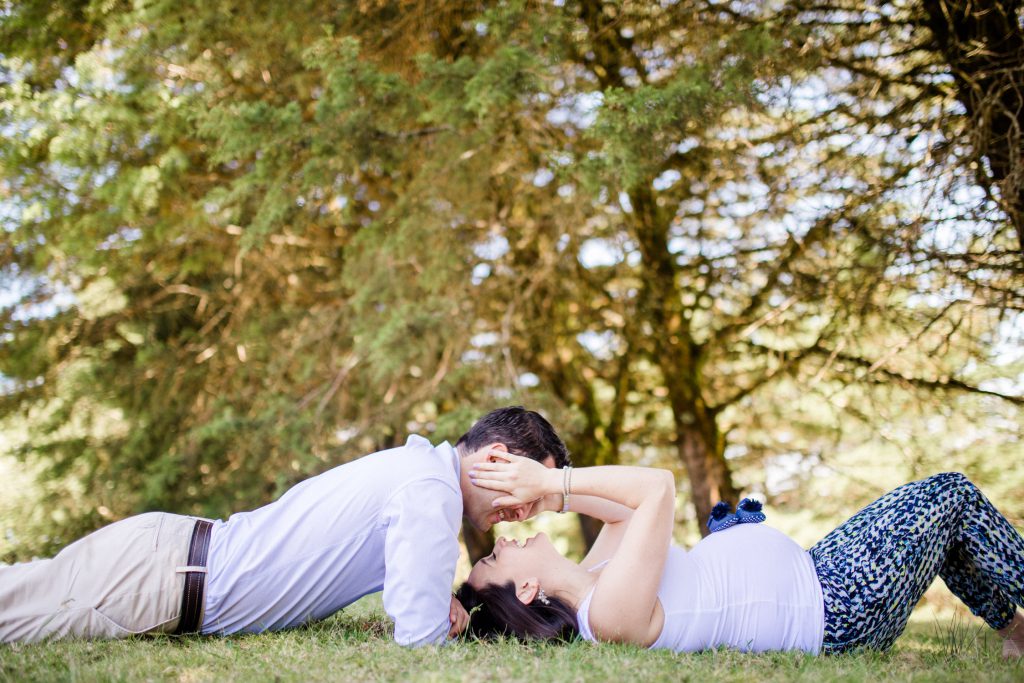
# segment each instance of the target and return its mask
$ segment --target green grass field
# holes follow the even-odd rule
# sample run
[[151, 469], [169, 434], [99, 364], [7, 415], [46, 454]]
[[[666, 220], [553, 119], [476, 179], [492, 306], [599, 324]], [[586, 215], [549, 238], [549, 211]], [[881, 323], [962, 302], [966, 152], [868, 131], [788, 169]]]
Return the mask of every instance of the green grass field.
[[579, 643], [567, 645], [525, 645], [510, 641], [493, 643], [461, 642], [447, 647], [407, 650], [391, 643], [388, 624], [379, 609], [379, 601], [367, 600], [324, 622], [293, 631], [230, 638], [164, 637], [108, 642], [72, 642], [52, 644], [0, 646], [0, 681], [267, 681], [348, 680], [477, 681], [701, 681], [983, 681], [987, 683], [1024, 681], [1024, 662], [1003, 662], [999, 638], [970, 615], [916, 616], [893, 650], [820, 658], [791, 653], [748, 655], [724, 650], [691, 655], [644, 651], [636, 647]]

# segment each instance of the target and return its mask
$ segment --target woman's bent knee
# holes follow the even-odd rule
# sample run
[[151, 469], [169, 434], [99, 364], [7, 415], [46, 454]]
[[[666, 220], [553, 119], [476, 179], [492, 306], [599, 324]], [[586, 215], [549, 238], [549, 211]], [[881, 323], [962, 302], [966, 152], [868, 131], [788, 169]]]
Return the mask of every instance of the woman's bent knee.
[[944, 472], [927, 477], [926, 481], [932, 482], [941, 485], [945, 487], [967, 489], [976, 489], [977, 487], [969, 480], [967, 476], [960, 472]]

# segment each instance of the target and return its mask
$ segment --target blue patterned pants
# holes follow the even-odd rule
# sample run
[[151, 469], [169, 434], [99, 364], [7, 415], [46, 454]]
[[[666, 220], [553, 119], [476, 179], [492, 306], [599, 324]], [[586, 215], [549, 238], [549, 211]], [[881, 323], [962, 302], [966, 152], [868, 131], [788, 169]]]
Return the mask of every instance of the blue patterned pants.
[[888, 649], [905, 628], [912, 610], [936, 576], [941, 577], [951, 591], [992, 628], [1001, 630], [1011, 622], [1017, 605], [1024, 605], [1024, 538], [962, 473], [943, 473], [898, 487], [865, 508], [809, 549], [822, 586], [825, 611], [824, 652], [837, 653], [860, 647]]

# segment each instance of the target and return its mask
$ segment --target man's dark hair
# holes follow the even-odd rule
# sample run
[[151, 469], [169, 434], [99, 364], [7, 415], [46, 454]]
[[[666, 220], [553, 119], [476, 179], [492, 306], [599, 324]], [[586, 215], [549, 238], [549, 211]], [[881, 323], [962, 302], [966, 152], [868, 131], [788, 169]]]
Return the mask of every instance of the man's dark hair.
[[571, 463], [567, 448], [550, 423], [537, 412], [528, 410], [521, 406], [513, 406], [494, 410], [480, 419], [464, 434], [457, 440], [456, 447], [462, 446], [465, 453], [475, 451], [492, 443], [503, 443], [511, 453], [543, 462], [548, 456], [553, 457], [556, 468], [562, 468]]
[[477, 590], [467, 582], [458, 589], [456, 596], [470, 616], [468, 634], [483, 639], [491, 639], [504, 635], [513, 636], [521, 640], [549, 640], [572, 641], [578, 633], [575, 611], [566, 602], [556, 597], [547, 596], [547, 605], [536, 599], [527, 605], [521, 602], [517, 596], [512, 582], [503, 585], [490, 584]]

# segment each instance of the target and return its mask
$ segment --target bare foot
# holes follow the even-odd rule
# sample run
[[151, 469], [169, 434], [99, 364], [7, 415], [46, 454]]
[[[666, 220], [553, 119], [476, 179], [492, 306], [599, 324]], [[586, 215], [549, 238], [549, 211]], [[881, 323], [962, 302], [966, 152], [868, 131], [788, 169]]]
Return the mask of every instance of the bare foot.
[[997, 631], [1004, 639], [1002, 654], [1004, 658], [1008, 659], [1024, 657], [1024, 617], [1018, 611], [1009, 625], [1005, 628]]

